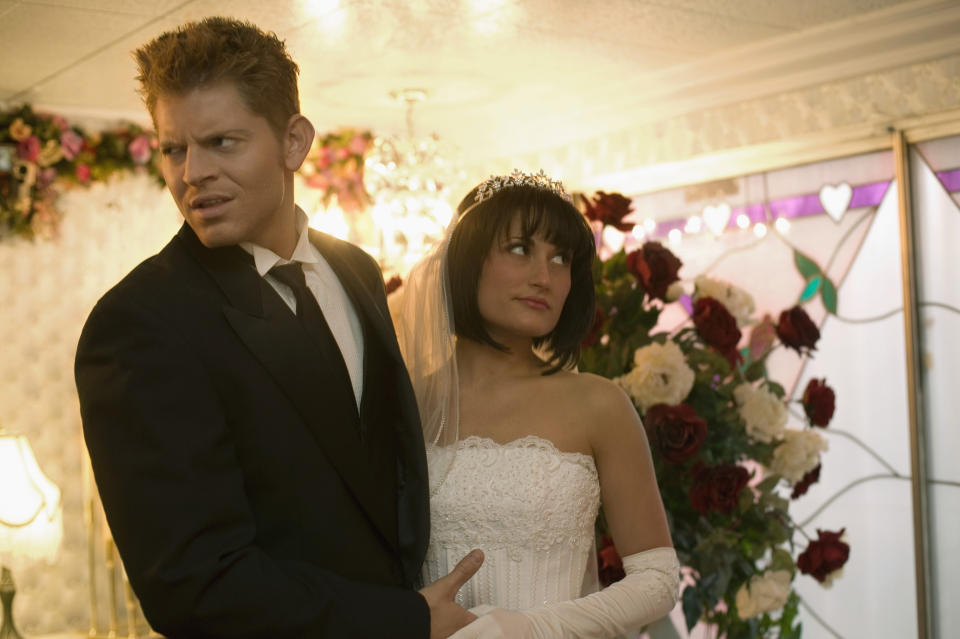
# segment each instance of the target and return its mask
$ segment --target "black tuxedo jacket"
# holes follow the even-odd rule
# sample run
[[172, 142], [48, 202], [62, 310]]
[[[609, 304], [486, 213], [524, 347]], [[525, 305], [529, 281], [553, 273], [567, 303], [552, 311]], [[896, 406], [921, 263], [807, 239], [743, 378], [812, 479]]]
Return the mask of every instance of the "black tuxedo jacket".
[[207, 249], [186, 224], [160, 253], [141, 264], [99, 301], [86, 322], [78, 347], [75, 370], [85, 437], [107, 518], [132, 585], [153, 628], [171, 637], [428, 637], [430, 612], [416, 588], [429, 534], [426, 462], [416, 405], [389, 318], [380, 271], [371, 258], [352, 245], [313, 231], [310, 237], [340, 278], [356, 309], [364, 331], [364, 393], [359, 411], [336, 343], [309, 337], [285, 303], [252, 267], [239, 247]]

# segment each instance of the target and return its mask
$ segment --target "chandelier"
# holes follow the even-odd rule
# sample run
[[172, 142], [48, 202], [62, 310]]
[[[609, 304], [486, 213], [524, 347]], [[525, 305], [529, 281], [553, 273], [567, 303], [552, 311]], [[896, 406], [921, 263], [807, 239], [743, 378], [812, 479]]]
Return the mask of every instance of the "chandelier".
[[391, 97], [404, 104], [406, 112], [406, 136], [376, 137], [365, 161], [365, 185], [373, 201], [371, 211], [372, 220], [379, 236], [379, 260], [385, 275], [405, 275], [411, 266], [442, 238], [445, 229], [454, 215], [450, 198], [456, 194], [452, 191], [463, 183], [465, 174], [456, 161], [457, 150], [440, 140], [435, 134], [419, 137], [414, 134], [414, 106], [428, 98], [424, 89], [405, 89], [391, 92]]

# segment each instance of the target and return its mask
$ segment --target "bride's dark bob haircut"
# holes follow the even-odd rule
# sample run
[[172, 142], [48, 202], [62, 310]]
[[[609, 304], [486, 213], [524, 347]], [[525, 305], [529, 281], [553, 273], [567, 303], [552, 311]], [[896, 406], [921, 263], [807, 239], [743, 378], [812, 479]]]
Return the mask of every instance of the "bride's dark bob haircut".
[[572, 204], [559, 195], [547, 189], [528, 186], [515, 186], [500, 190], [491, 197], [475, 205], [477, 186], [462, 200], [456, 212], [461, 216], [451, 235], [448, 251], [448, 274], [450, 287], [454, 329], [457, 336], [489, 345], [502, 351], [509, 350], [489, 335], [478, 307], [478, 284], [483, 265], [496, 240], [505, 239], [514, 216], [520, 215], [522, 237], [527, 241], [539, 232], [569, 258], [571, 270], [571, 287], [556, 325], [550, 333], [534, 339], [534, 346], [549, 357], [544, 375], [577, 365], [581, 343], [590, 329], [595, 315], [595, 296], [592, 270], [595, 253], [595, 242], [593, 232], [585, 218]]

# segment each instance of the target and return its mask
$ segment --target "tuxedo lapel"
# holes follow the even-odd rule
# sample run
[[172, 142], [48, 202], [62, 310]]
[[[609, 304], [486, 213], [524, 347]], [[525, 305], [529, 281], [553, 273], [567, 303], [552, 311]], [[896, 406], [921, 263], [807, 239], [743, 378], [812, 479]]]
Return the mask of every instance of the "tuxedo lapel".
[[391, 357], [402, 363], [396, 345], [395, 336], [392, 331], [392, 324], [377, 305], [371, 292], [358, 275], [354, 264], [327, 236], [311, 230], [310, 240], [316, 246], [338, 277], [359, 314], [363, 314], [369, 320], [368, 324], [373, 330], [374, 335], [370, 336], [379, 339]]
[[[399, 546], [403, 552], [403, 560], [407, 581], [412, 584], [419, 580], [419, 573], [429, 536], [429, 510], [427, 468], [419, 416], [413, 392], [387, 311], [378, 305], [369, 284], [365, 285], [358, 272], [359, 266], [338, 246], [338, 242], [322, 234], [312, 232], [310, 238], [339, 278], [359, 314], [365, 316], [365, 339], [379, 339], [388, 358], [382, 365], [388, 367], [397, 403], [396, 413], [399, 417], [394, 423], [399, 482], [397, 500]], [[370, 352], [371, 348], [365, 347], [365, 352]], [[374, 269], [372, 263], [367, 268]]]
[[240, 339], [269, 372], [302, 417], [307, 428], [374, 525], [391, 545], [396, 545], [396, 537], [388, 532], [396, 528], [387, 519], [383, 501], [392, 497], [379, 491], [373, 480], [368, 458], [359, 436], [359, 417], [353, 392], [343, 366], [329, 365], [329, 348], [310, 348], [316, 341], [310, 339], [295, 316], [265, 280], [247, 263], [244, 250], [236, 246], [210, 249], [203, 246], [186, 223], [178, 234], [189, 251], [213, 278], [228, 300], [222, 309], [225, 317]]

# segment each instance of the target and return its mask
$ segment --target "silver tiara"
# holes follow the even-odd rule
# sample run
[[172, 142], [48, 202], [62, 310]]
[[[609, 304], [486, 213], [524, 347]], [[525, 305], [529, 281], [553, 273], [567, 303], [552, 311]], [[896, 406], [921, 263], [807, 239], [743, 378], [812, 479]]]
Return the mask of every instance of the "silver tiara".
[[536, 174], [529, 174], [515, 168], [511, 174], [498, 176], [492, 175], [479, 186], [475, 199], [476, 204], [490, 198], [501, 190], [515, 187], [526, 186], [550, 191], [558, 195], [567, 201], [572, 203], [572, 197], [564, 188], [561, 182], [548, 177], [542, 169]]

